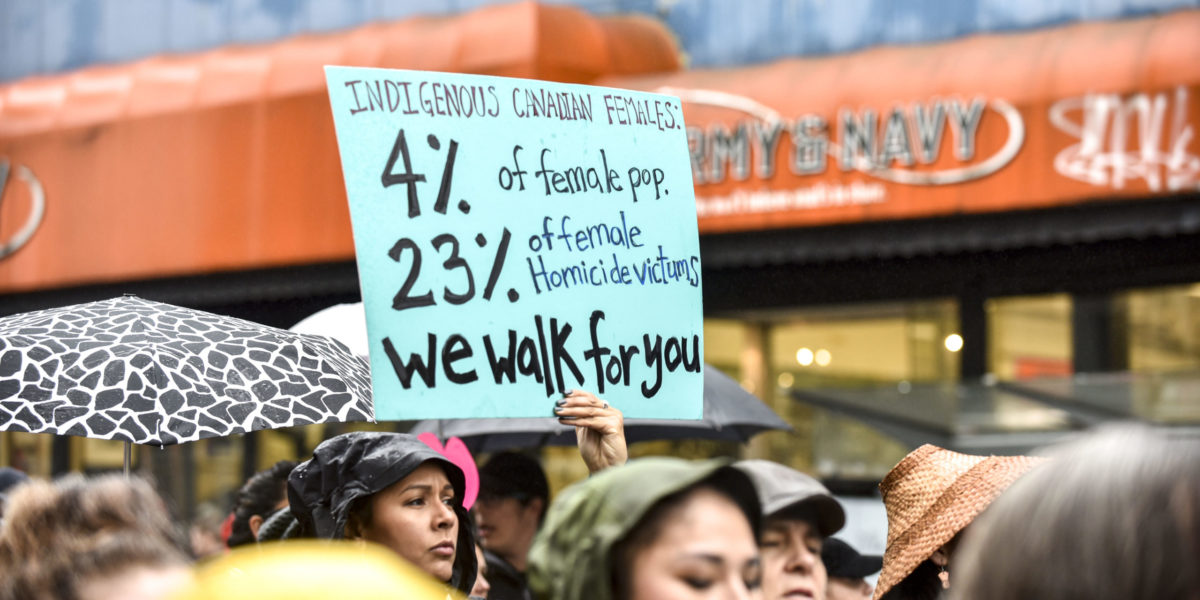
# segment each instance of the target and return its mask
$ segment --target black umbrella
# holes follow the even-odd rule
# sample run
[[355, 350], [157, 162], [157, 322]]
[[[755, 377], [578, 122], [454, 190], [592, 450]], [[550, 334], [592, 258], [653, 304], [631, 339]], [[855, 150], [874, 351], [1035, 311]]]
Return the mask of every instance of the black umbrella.
[[[792, 430], [790, 426], [758, 398], [747, 392], [734, 380], [707, 363], [704, 368], [703, 419], [692, 420], [625, 419], [625, 434], [627, 443], [656, 440], [703, 439], [745, 442], [755, 435], [768, 430]], [[492, 452], [512, 448], [530, 448], [551, 445], [567, 446], [577, 444], [574, 427], [560, 425], [554, 417], [541, 418], [508, 418], [425, 420], [414, 425], [411, 433], [433, 432], [441, 438], [460, 437], [472, 452]], [[552, 408], [548, 403], [547, 412]]]
[[369, 365], [339, 342], [320, 336], [300, 334], [234, 318], [126, 296], [107, 300], [15, 315], [0, 319], [0, 430], [79, 436], [161, 446], [264, 429], [329, 422], [372, 421]]

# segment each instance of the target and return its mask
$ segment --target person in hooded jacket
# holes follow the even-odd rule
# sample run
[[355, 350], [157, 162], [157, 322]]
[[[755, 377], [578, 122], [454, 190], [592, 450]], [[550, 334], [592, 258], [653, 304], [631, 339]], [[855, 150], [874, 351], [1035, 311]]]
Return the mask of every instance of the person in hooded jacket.
[[[544, 471], [536, 459], [516, 452], [503, 452], [493, 456], [480, 470], [480, 494], [472, 510], [480, 528], [491, 588], [487, 596], [488, 600], [533, 600], [526, 583], [527, 556], [534, 538], [543, 521], [549, 502], [549, 487]], [[555, 402], [553, 413], [562, 425], [574, 426], [580, 455], [591, 474], [607, 468], [624, 464], [628, 458], [622, 412], [588, 391], [571, 389]]]
[[660, 600], [757, 599], [762, 576], [756, 543], [760, 513], [759, 502], [748, 476], [721, 460], [693, 462], [675, 458], [655, 457], [639, 459], [601, 472], [564, 490], [554, 501], [529, 553], [529, 587], [537, 600]]
[[477, 574], [476, 543], [469, 516], [462, 503], [466, 479], [459, 468], [412, 435], [380, 432], [351, 432], [324, 441], [314, 449], [313, 458], [293, 468], [288, 480], [288, 500], [296, 531], [284, 537], [310, 537], [369, 541], [382, 545], [435, 578], [464, 593], [471, 591]]

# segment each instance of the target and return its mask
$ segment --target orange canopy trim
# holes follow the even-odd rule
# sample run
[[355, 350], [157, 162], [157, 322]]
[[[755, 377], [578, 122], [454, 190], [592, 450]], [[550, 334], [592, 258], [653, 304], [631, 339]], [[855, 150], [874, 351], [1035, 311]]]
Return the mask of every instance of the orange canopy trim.
[[462, 15], [373, 24], [340, 33], [303, 36], [265, 45], [222, 48], [197, 54], [159, 56], [129, 64], [93, 67], [62, 75], [32, 78], [0, 86], [0, 181], [0, 279], [0, 293], [94, 283], [352, 259], [355, 252], [322, 66], [329, 64], [462, 72], [583, 83], [605, 76], [640, 74], [680, 69], [679, 51], [671, 34], [653, 19], [631, 16], [595, 18], [576, 8], [525, 3], [486, 7]]
[[72, 127], [86, 127], [124, 119], [203, 109], [309, 93], [325, 94], [323, 65], [344, 65], [472, 73], [586, 84], [602, 76], [652, 73], [680, 69], [679, 54], [672, 35], [659, 23], [641, 16], [592, 17], [577, 8], [524, 3], [491, 6], [453, 17], [421, 17], [386, 23], [375, 23], [344, 32], [300, 36], [265, 45], [230, 46], [196, 54], [156, 56], [130, 64], [92, 67], [68, 74], [32, 78], [0, 86], [0, 140]]
[[973, 37], [935, 46], [883, 48], [832, 58], [788, 60], [752, 68], [697, 71], [608, 80], [601, 83], [676, 94], [684, 101], [701, 233], [1046, 207], [1105, 198], [1139, 197], [1200, 191], [1200, 10], [1156, 17], [1122, 22], [1081, 24], [1054, 30]]

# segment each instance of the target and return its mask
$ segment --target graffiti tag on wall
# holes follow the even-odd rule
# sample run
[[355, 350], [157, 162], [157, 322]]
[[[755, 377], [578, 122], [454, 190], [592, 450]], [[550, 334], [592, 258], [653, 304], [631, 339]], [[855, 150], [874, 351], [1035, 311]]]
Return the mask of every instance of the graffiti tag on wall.
[[1055, 127], [1080, 141], [1060, 151], [1055, 158], [1054, 167], [1061, 175], [1098, 186], [1122, 189], [1134, 182], [1143, 181], [1152, 193], [1200, 189], [1200, 157], [1188, 150], [1195, 140], [1195, 128], [1187, 121], [1188, 90], [1180, 85], [1173, 92], [1141, 93], [1129, 96], [1114, 94], [1092, 94], [1058, 101], [1050, 108], [1050, 120]]

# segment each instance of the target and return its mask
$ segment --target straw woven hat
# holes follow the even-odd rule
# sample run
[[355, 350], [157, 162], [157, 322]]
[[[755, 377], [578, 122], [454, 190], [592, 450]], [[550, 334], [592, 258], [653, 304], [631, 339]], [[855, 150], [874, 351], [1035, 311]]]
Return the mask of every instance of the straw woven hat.
[[910, 453], [893, 468], [879, 485], [887, 513], [888, 531], [883, 567], [874, 595], [876, 600], [911, 573], [924, 561], [965, 527], [1003, 491], [1031, 467], [1044, 459], [1024, 456], [981, 456], [962, 454], [927, 444]]

